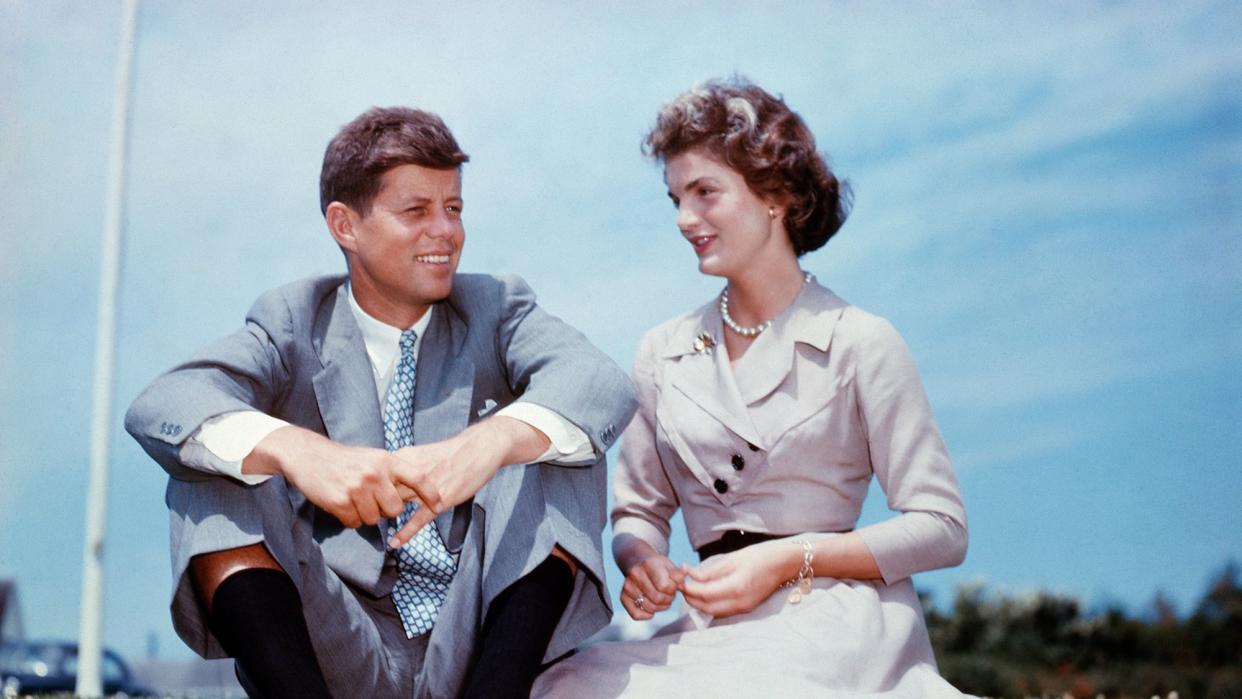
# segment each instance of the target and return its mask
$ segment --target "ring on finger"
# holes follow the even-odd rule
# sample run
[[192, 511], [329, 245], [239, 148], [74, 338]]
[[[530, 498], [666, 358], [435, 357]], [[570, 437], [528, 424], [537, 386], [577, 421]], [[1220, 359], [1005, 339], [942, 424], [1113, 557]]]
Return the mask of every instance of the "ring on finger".
[[636, 608], [640, 610], [645, 611], [645, 606], [647, 599], [644, 594], [640, 593], [633, 598], [633, 602]]

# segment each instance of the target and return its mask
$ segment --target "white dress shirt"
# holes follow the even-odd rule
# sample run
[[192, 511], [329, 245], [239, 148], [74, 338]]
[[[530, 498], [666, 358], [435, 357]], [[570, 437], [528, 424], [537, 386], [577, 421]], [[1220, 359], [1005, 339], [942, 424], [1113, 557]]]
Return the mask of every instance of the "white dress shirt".
[[[261, 483], [271, 476], [242, 473], [242, 462], [265, 437], [275, 430], [290, 423], [257, 411], [236, 411], [219, 415], [204, 422], [183, 444], [179, 455], [185, 465], [205, 471], [220, 473], [249, 484]], [[566, 464], [582, 464], [594, 460], [594, 450], [586, 434], [576, 425], [555, 411], [536, 404], [517, 401], [499, 410], [496, 414], [520, 420], [540, 431], [551, 440], [549, 447], [536, 461], [554, 461]], [[402, 330], [379, 321], [362, 309], [347, 285], [350, 307], [359, 326], [375, 381], [378, 403], [382, 405], [400, 355], [400, 339]], [[433, 305], [411, 328], [416, 332], [415, 355], [435, 309]]]

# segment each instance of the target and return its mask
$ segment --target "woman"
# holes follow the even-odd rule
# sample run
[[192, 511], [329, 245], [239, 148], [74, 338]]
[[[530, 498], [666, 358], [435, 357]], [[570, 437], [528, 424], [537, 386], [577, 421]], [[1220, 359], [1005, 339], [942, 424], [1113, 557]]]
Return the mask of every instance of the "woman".
[[[799, 268], [798, 257], [821, 246], [839, 229], [848, 212], [849, 192], [828, 169], [803, 121], [780, 100], [742, 79], [698, 86], [665, 106], [644, 145], [647, 153], [664, 164], [669, 195], [677, 209], [677, 226], [698, 257], [699, 271], [726, 279], [722, 293], [704, 306], [656, 327], [642, 339], [634, 370], [641, 408], [623, 436], [615, 477], [614, 556], [626, 577], [620, 601], [632, 618], [645, 621], [683, 597], [689, 612], [647, 642], [598, 644], [553, 667], [540, 678], [535, 693], [556, 696], [663, 696], [682, 689], [696, 696], [814, 696], [961, 697], [939, 676], [910, 575], [961, 563], [968, 535], [959, 487], [915, 367], [902, 339], [886, 321], [846, 303]], [[679, 565], [667, 557], [671, 518], [679, 506], [702, 565]], [[897, 516], [855, 531], [854, 527], [873, 473]]]

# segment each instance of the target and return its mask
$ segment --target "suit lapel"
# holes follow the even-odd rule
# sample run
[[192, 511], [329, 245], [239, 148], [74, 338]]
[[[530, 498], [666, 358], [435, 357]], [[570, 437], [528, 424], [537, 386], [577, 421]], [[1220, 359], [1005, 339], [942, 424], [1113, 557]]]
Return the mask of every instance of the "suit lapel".
[[829, 290], [811, 281], [803, 287], [788, 308], [775, 318], [771, 327], [759, 336], [735, 366], [739, 392], [744, 405], [753, 406], [781, 386], [787, 379], [794, 365], [798, 342], [822, 352], [827, 351], [835, 324], [845, 303]]
[[[317, 403], [328, 435], [332, 440], [345, 444], [383, 449], [385, 445], [374, 377], [360, 331], [350, 309], [346, 290], [344, 284], [339, 287], [331, 311], [317, 315], [312, 341], [323, 367], [312, 379]], [[386, 549], [379, 526], [364, 526], [355, 530], [345, 528], [333, 518], [325, 514], [321, 518], [317, 513], [315, 521], [315, 537], [320, 543], [325, 559], [337, 573], [354, 584], [379, 595], [386, 592], [383, 578]], [[359, 538], [366, 542], [360, 547]]]
[[844, 378], [831, 369], [829, 349], [836, 325], [847, 303], [829, 290], [813, 282], [805, 287], [790, 307], [777, 318], [761, 340], [753, 344], [738, 367], [742, 380], [741, 392], [758, 429], [771, 448], [789, 430], [826, 406], [836, 394]]
[[[702, 313], [690, 317], [675, 330], [664, 357], [672, 363], [665, 369], [665, 375], [673, 386], [715, 419], [748, 442], [761, 445], [758, 432], [752, 423], [739, 393], [723, 342], [722, 322], [716, 304], [709, 304]], [[714, 346], [710, 352], [697, 350], [697, 340], [703, 333], [711, 337]]]
[[780, 332], [785, 329], [775, 324], [767, 330], [759, 335], [739, 360], [734, 365], [735, 370], [734, 375], [742, 405], [751, 406], [777, 388], [787, 377], [793, 364], [792, 342], [787, 342]]
[[350, 309], [346, 290], [344, 284], [338, 289], [332, 312], [320, 316], [315, 334], [316, 349], [323, 365], [322, 370], [314, 376], [313, 382], [317, 403], [329, 436], [332, 440], [346, 444], [384, 449], [383, 423], [377, 399], [374, 376], [360, 331]]
[[[839, 389], [840, 377], [829, 377], [819, 369], [811, 368], [805, 377], [796, 376], [801, 365], [826, 364], [828, 351], [837, 321], [848, 304], [828, 289], [813, 281], [805, 286], [788, 309], [775, 319], [771, 328], [754, 343], [735, 367], [731, 367], [722, 343], [723, 328], [717, 304], [712, 303], [682, 322], [672, 334], [663, 359], [669, 362], [664, 374], [671, 385], [701, 409], [749, 443], [768, 449], [789, 429], [823, 407]], [[695, 340], [702, 332], [710, 335], [717, 346], [711, 354], [695, 351]]]
[[[468, 328], [448, 302], [437, 305], [419, 347], [414, 402], [414, 444], [426, 444], [452, 437], [468, 426], [473, 394], [474, 364], [462, 355]], [[471, 504], [467, 501], [455, 509], [462, 511], [458, 518], [459, 526], [452, 526], [454, 510], [447, 510], [437, 517], [436, 524], [442, 539], [451, 551], [459, 550], [464, 536], [465, 517]]]

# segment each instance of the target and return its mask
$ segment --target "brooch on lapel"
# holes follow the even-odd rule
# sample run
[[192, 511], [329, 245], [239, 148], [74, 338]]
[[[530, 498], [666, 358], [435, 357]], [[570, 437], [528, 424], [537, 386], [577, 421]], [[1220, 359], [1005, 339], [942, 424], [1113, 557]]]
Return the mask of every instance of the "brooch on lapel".
[[712, 336], [706, 332], [703, 332], [698, 335], [693, 344], [693, 348], [696, 353], [711, 355], [716, 344]]

